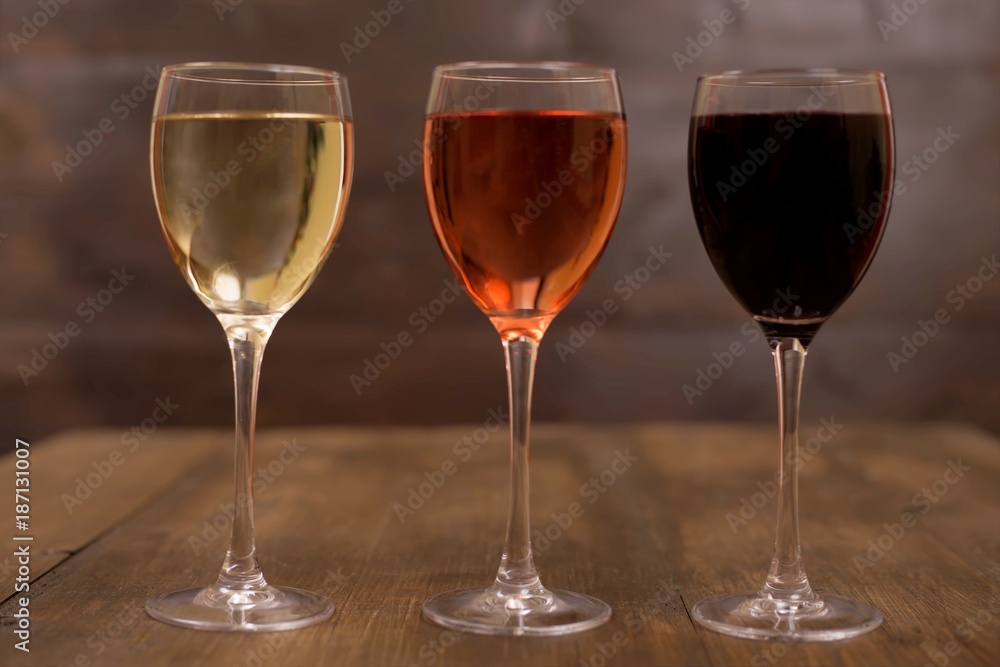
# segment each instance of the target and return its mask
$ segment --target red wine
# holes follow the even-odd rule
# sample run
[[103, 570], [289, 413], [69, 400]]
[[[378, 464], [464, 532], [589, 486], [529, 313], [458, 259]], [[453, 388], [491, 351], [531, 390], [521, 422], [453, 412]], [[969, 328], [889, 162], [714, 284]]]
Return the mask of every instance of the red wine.
[[689, 156], [690, 192], [702, 240], [717, 271], [731, 293], [771, 334], [792, 335], [794, 330], [814, 330], [843, 303], [859, 283], [871, 261], [882, 235], [891, 197], [894, 153], [889, 118], [882, 114], [813, 113], [805, 122], [786, 113], [749, 114], [693, 116]]
[[575, 294], [594, 267], [611, 234], [622, 199], [625, 170], [625, 120], [618, 114], [569, 111], [493, 111], [476, 113], [432, 114], [425, 123], [425, 145], [429, 149], [424, 164], [425, 187], [431, 221], [445, 256], [475, 302], [501, 330], [510, 327], [544, 326]]

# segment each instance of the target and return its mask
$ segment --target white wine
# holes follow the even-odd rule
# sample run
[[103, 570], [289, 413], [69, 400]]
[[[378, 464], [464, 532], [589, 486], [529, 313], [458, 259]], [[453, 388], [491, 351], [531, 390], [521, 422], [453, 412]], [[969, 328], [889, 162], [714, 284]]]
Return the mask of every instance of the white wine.
[[175, 262], [200, 299], [217, 314], [279, 314], [288, 310], [307, 289], [327, 256], [342, 223], [352, 175], [353, 143], [351, 122], [339, 117], [306, 114], [228, 113], [171, 114], [153, 119], [152, 166], [155, 197], [161, 223]]

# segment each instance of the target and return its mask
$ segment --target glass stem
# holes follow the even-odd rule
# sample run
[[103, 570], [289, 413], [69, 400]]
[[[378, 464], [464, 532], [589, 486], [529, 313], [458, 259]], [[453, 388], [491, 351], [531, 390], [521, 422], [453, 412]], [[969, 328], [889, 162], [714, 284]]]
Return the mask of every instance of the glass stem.
[[529, 470], [528, 466], [530, 417], [534, 370], [539, 342], [530, 336], [520, 335], [503, 339], [508, 379], [511, 438], [510, 493], [507, 529], [503, 554], [494, 587], [504, 594], [517, 594], [536, 593], [543, 590], [533, 561], [530, 537], [529, 502]]
[[236, 420], [235, 443], [235, 493], [231, 542], [217, 585], [226, 589], [245, 590], [263, 590], [267, 585], [256, 558], [253, 513], [254, 438], [258, 384], [261, 361], [270, 330], [244, 321], [225, 328], [232, 354], [235, 384], [235, 416]]
[[807, 352], [798, 338], [773, 338], [769, 341], [774, 356], [778, 395], [780, 430], [779, 472], [777, 498], [777, 527], [774, 555], [762, 594], [775, 599], [788, 601], [811, 600], [816, 598], [809, 584], [801, 558], [798, 511], [799, 413], [803, 369]]

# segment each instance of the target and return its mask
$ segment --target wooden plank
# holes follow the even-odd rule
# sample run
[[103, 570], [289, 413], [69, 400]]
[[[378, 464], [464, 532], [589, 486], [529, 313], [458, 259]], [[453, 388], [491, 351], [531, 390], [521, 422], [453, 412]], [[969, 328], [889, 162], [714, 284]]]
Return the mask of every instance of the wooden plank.
[[[204, 438], [203, 432], [147, 428], [150, 434], [139, 432], [139, 437], [127, 430], [93, 430], [65, 432], [42, 443], [30, 443], [30, 529], [22, 534], [32, 536], [31, 581], [36, 579], [174, 485], [179, 477], [205, 460], [213, 452], [201, 448], [185, 446], [189, 438]], [[16, 560], [7, 548], [0, 562], [0, 590], [4, 599], [11, 595], [17, 570]], [[11, 454], [0, 458], [0, 478], [5, 488], [13, 488], [15, 473], [15, 456]], [[10, 523], [4, 523], [14, 532], [13, 506], [3, 509]]]
[[[876, 427], [847, 423], [802, 466], [800, 479], [803, 554], [811, 581], [818, 591], [840, 594], [874, 604], [887, 618], [881, 629], [849, 641], [826, 644], [758, 644], [703, 631], [701, 636], [714, 664], [800, 665], [925, 664], [950, 641], [956, 641], [962, 657], [957, 664], [990, 665], [1000, 661], [997, 626], [965, 643], [955, 632], [964, 617], [983, 611], [1000, 622], [1000, 588], [994, 575], [992, 580], [969, 561], [976, 553], [988, 555], [996, 569], [1000, 534], [997, 487], [1000, 448], [977, 431], [952, 427]], [[713, 432], [693, 432], [689, 437], [690, 455], [678, 461], [677, 448], [659, 448], [659, 472], [666, 485], [680, 485], [695, 501], [685, 508], [682, 542], [690, 552], [682, 590], [688, 604], [711, 595], [757, 589], [761, 584], [769, 563], [774, 536], [774, 503], [771, 499], [744, 524], [727, 518], [737, 516], [745, 498], [751, 504], [764, 498], [776, 466], [776, 434], [752, 437], [740, 427], [726, 433], [720, 427]], [[942, 476], [949, 460], [961, 455], [975, 466], [924, 515], [910, 504], [915, 493]], [[883, 555], [866, 566], [869, 539], [875, 541], [909, 509], [922, 520], [889, 544]], [[946, 540], [929, 528], [966, 522]], [[819, 431], [820, 424], [802, 424], [802, 434], [807, 439]]]
[[[611, 603], [615, 615], [606, 626], [586, 633], [550, 639], [482, 637], [446, 631], [422, 620], [419, 607], [426, 596], [455, 587], [486, 585], [495, 572], [504, 529], [507, 475], [507, 434], [478, 426], [426, 429], [281, 429], [261, 433], [257, 470], [272, 465], [271, 480], [257, 500], [260, 559], [271, 582], [325, 591], [339, 608], [332, 621], [296, 632], [253, 636], [194, 632], [156, 623], [141, 613], [145, 598], [162, 590], [211, 582], [225, 552], [226, 538], [204, 528], [220, 517], [232, 491], [228, 432], [173, 433], [176, 449], [218, 453], [190, 469], [143, 508], [47, 574], [32, 589], [32, 655], [12, 650], [9, 632], [0, 651], [2, 664], [285, 665], [768, 665], [927, 664], [939, 652], [954, 665], [1000, 664], [1000, 533], [998, 485], [1000, 444], [981, 432], [954, 425], [878, 425], [847, 423], [802, 468], [803, 546], [810, 577], [816, 588], [872, 602], [887, 618], [879, 630], [847, 642], [795, 645], [737, 640], [693, 626], [686, 610], [704, 596], [760, 586], [773, 543], [773, 500], [733, 529], [728, 517], [772, 478], [776, 451], [774, 426], [684, 424], [621, 426], [539, 425], [533, 430], [533, 528], [555, 539], [536, 542], [538, 566], [547, 585], [593, 594]], [[913, 495], [942, 478], [950, 462], [960, 457], [967, 470], [870, 567], [856, 562], [904, 511], [915, 510]], [[603, 492], [580, 489], [609, 469], [616, 452], [627, 452], [638, 459]], [[426, 481], [424, 503], [410, 515], [395, 511]], [[571, 502], [579, 502], [585, 512], [564, 529], [551, 516], [565, 514]], [[275, 463], [284, 443], [293, 443], [298, 454], [290, 465]], [[477, 452], [457, 442], [489, 434]], [[454, 475], [436, 476], [446, 460], [456, 464]], [[803, 422], [803, 436], [818, 433], [819, 423]], [[40, 447], [36, 466], [47, 466]]]

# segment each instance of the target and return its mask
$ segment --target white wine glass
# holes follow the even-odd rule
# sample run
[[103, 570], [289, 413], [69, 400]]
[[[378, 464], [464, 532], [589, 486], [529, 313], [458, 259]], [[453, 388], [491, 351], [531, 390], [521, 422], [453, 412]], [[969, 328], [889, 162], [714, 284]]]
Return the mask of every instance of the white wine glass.
[[262, 353], [277, 321], [304, 294], [322, 266], [341, 226], [350, 188], [353, 163], [353, 134], [347, 80], [338, 73], [313, 68], [235, 63], [193, 63], [164, 67], [156, 98], [151, 137], [151, 163], [154, 192], [160, 223], [173, 258], [193, 291], [218, 318], [229, 341], [234, 366], [236, 417], [236, 485], [231, 543], [217, 581], [206, 588], [190, 588], [150, 598], [145, 608], [153, 618], [172, 624], [206, 630], [249, 632], [291, 630], [330, 618], [335, 608], [324, 596], [293, 588], [271, 586], [265, 579], [257, 560], [253, 522], [253, 470], [256, 399]]

